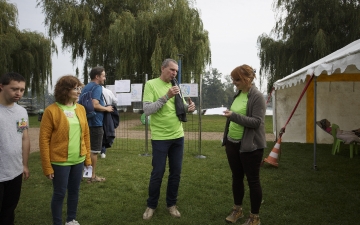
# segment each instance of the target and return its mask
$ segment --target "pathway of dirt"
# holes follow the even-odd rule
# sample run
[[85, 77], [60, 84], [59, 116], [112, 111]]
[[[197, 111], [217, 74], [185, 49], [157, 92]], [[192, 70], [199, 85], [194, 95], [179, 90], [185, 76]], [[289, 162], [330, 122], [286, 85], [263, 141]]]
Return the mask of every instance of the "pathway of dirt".
[[[138, 130], [129, 130], [133, 127], [141, 124], [140, 120], [133, 120], [129, 121], [126, 121], [120, 124], [120, 125], [116, 130], [116, 138], [139, 139], [145, 139], [146, 133], [142, 130], [136, 131]], [[201, 137], [199, 132], [185, 132], [185, 140], [221, 140], [222, 138], [223, 132], [201, 132]], [[29, 132], [31, 147], [31, 152], [39, 151], [39, 128], [29, 128]], [[275, 136], [270, 133], [266, 133], [266, 141], [275, 141]], [[148, 133], [148, 138], [150, 138], [150, 130]]]

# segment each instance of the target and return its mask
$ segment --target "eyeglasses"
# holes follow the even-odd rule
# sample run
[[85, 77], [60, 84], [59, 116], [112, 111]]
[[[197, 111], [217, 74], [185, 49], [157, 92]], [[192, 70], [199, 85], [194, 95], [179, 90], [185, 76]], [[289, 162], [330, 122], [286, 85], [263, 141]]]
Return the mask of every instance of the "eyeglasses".
[[80, 87], [76, 87], [74, 88], [73, 89], [73, 90], [78, 92], [82, 90], [82, 88]]

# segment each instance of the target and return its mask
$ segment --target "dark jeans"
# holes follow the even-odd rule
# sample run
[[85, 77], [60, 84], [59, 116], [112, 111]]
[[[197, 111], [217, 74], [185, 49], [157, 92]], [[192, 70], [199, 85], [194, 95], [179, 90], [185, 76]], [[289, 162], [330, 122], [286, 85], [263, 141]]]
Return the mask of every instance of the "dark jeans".
[[20, 175], [11, 180], [2, 182], [0, 182], [0, 224], [3, 225], [12, 225], [14, 224], [15, 214], [14, 212], [17, 206], [20, 197], [22, 181], [22, 174], [20, 174]]
[[70, 166], [66, 166], [52, 165], [54, 170], [53, 187], [53, 194], [51, 204], [51, 208], [53, 219], [53, 225], [62, 225], [62, 211], [63, 201], [65, 197], [67, 191], [68, 191], [67, 202], [67, 215], [66, 222], [73, 221], [71, 220], [76, 219], [76, 215], [78, 203], [80, 184], [82, 177], [82, 175], [84, 164], [80, 163], [75, 165]]
[[182, 167], [183, 154], [184, 144], [184, 137], [172, 140], [152, 140], [152, 156], [153, 154], [152, 163], [153, 169], [151, 175], [149, 186], [149, 197], [147, 200], [147, 206], [154, 209], [157, 207], [160, 194], [160, 190], [163, 176], [166, 168], [166, 162], [168, 156], [169, 164], [169, 174], [167, 188], [166, 199], [167, 207], [172, 207], [170, 206], [176, 205], [179, 185]]
[[102, 146], [101, 155], [102, 153], [106, 154], [106, 150], [105, 146]]
[[234, 202], [235, 205], [242, 205], [244, 196], [244, 176], [246, 175], [249, 188], [250, 192], [251, 213], [258, 214], [260, 209], [262, 198], [262, 190], [260, 182], [260, 166], [262, 161], [264, 149], [258, 149], [254, 151], [241, 153], [239, 151], [241, 143], [233, 143], [227, 140], [226, 145], [226, 152], [230, 168], [232, 172], [232, 187]]

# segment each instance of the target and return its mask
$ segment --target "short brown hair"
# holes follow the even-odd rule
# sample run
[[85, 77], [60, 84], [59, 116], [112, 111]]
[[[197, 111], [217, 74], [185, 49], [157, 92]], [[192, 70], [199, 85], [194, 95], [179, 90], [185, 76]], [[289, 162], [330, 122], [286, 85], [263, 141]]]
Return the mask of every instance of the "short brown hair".
[[55, 86], [54, 93], [55, 101], [61, 104], [65, 104], [69, 97], [68, 95], [70, 91], [72, 91], [73, 88], [77, 86], [81, 87], [83, 85], [82, 84], [78, 78], [72, 75], [66, 75], [59, 78]]
[[91, 69], [89, 76], [90, 74], [90, 79], [92, 80], [96, 78], [97, 74], [99, 76], [101, 76], [102, 72], [103, 72], [106, 70], [102, 67], [94, 67], [93, 69], [92, 67], [92, 71]]

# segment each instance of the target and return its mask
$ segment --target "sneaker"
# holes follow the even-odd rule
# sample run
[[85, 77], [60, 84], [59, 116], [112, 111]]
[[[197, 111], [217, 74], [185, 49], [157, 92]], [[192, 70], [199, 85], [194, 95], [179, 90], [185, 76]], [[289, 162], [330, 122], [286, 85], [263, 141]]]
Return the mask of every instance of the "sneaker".
[[150, 220], [152, 217], [155, 210], [156, 209], [154, 209], [147, 207], [143, 215], [143, 219], [146, 220]]
[[106, 154], [105, 153], [101, 153], [101, 158], [106, 158]]
[[260, 225], [260, 219], [258, 214], [253, 214], [251, 212], [249, 217], [244, 224], [241, 225]]
[[169, 212], [173, 217], [180, 218], [181, 216], [180, 212], [178, 210], [176, 205], [172, 205], [174, 206], [168, 207]]
[[225, 220], [230, 223], [235, 223], [238, 219], [243, 217], [244, 216], [243, 214], [242, 207], [238, 205], [234, 205], [232, 209], [232, 211], [230, 215], [226, 217], [226, 219]]
[[73, 220], [69, 222], [64, 223], [66, 224], [64, 225], [81, 225], [77, 222], [79, 221]]

